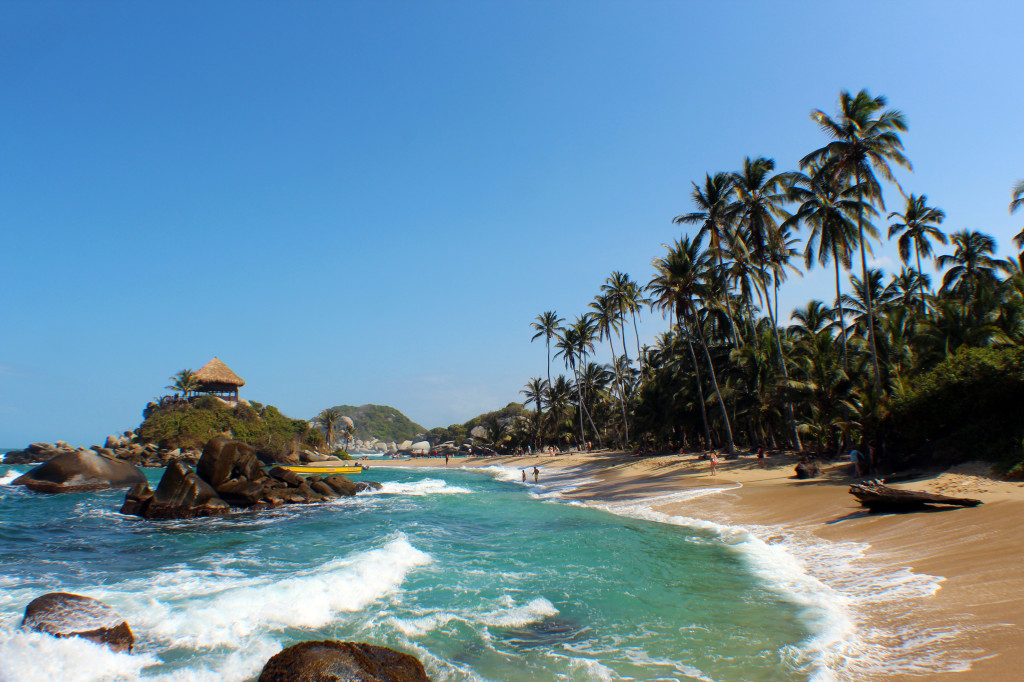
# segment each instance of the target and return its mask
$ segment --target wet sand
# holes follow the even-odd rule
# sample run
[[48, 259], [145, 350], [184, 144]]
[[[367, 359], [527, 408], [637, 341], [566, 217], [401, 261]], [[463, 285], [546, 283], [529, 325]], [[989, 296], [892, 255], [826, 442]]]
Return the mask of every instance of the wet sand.
[[[1020, 646], [1024, 616], [1024, 536], [1019, 527], [1024, 518], [1024, 484], [993, 479], [982, 464], [967, 465], [894, 486], [980, 499], [985, 503], [976, 508], [945, 508], [906, 514], [867, 514], [848, 492], [850, 464], [827, 466], [820, 478], [804, 481], [793, 478], [794, 456], [770, 455], [765, 469], [758, 466], [755, 456], [744, 456], [735, 461], [720, 461], [717, 476], [711, 476], [708, 463], [691, 454], [639, 457], [624, 453], [602, 452], [548, 456], [452, 458], [448, 467], [539, 466], [543, 484], [545, 473], [554, 470], [588, 480], [566, 497], [599, 502], [650, 501], [657, 512], [755, 528], [770, 541], [773, 529], [782, 535], [840, 543], [857, 543], [863, 550], [849, 565], [850, 572], [887, 572], [897, 576], [905, 567], [917, 575], [942, 576], [941, 587], [933, 595], [870, 601], [870, 609], [854, 609], [853, 620], [858, 632], [869, 633], [876, 647], [900, 651], [900, 666], [872, 666], [867, 662], [854, 679], [905, 680], [937, 679], [981, 681], [1020, 679], [1024, 668], [1024, 647]], [[694, 488], [724, 488], [716, 494], [661, 505], [653, 498]], [[383, 460], [382, 466], [444, 467], [444, 459]], [[969, 670], [939, 674], [928, 671], [932, 658], [969, 665]]]

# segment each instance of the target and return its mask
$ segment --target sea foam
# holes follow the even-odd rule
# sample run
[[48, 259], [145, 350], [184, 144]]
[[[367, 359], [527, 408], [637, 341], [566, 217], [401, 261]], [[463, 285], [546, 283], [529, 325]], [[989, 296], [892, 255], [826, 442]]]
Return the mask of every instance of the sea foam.
[[387, 494], [398, 495], [424, 496], [438, 494], [468, 494], [474, 492], [469, 489], [457, 486], [448, 485], [443, 479], [423, 479], [419, 481], [406, 483], [398, 482], [383, 482], [380, 490], [366, 490], [359, 495]]
[[0, 485], [9, 485], [16, 479], [22, 475], [14, 470], [10, 470], [0, 476]]

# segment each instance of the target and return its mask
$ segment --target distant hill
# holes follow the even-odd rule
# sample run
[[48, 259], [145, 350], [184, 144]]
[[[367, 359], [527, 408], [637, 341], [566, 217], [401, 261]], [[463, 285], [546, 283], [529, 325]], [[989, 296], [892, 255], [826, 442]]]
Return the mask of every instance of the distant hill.
[[385, 441], [401, 442], [427, 432], [425, 428], [413, 422], [397, 409], [387, 406], [367, 404], [357, 407], [349, 405], [339, 405], [334, 407], [353, 421], [357, 439], [365, 440], [376, 438]]

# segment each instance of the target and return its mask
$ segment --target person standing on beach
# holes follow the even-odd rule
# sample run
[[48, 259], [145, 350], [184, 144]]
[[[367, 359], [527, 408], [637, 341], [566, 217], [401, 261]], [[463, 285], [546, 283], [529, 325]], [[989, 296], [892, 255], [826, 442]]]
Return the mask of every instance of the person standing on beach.
[[717, 472], [718, 454], [716, 450], [712, 450], [709, 458], [711, 474], [712, 476], [716, 476]]
[[524, 468], [522, 471], [522, 482], [526, 483], [526, 472]]
[[448, 466], [449, 462], [449, 454], [446, 450], [445, 455], [445, 465]]
[[535, 483], [539, 482], [539, 469], [535, 466], [533, 470], [534, 480], [535, 478]]

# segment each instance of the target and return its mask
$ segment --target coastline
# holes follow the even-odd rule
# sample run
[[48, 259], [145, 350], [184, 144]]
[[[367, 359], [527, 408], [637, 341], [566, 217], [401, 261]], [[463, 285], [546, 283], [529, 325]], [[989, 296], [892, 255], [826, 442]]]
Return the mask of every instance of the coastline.
[[[626, 453], [599, 452], [558, 455], [452, 458], [448, 468], [540, 467], [542, 488], [548, 471], [575, 482], [558, 497], [616, 513], [669, 523], [742, 528], [763, 553], [784, 549], [809, 579], [839, 603], [848, 622], [831, 622], [818, 643], [828, 668], [841, 679], [919, 680], [923, 677], [954, 680], [1012, 679], [1024, 663], [1024, 651], [1018, 647], [1018, 626], [1024, 622], [1024, 573], [1018, 566], [1024, 547], [1014, 519], [1024, 511], [1023, 485], [986, 477], [984, 467], [965, 465], [899, 487], [980, 498], [985, 504], [975, 508], [955, 508], [904, 514], [868, 515], [846, 491], [851, 481], [843, 464], [827, 466], [819, 479], [799, 480], [792, 477], [795, 457], [771, 456], [765, 469], [752, 457], [720, 462], [718, 476], [711, 477], [707, 463], [690, 454], [636, 457]], [[443, 459], [373, 461], [373, 466], [445, 468]], [[794, 597], [807, 585], [791, 585]]]

